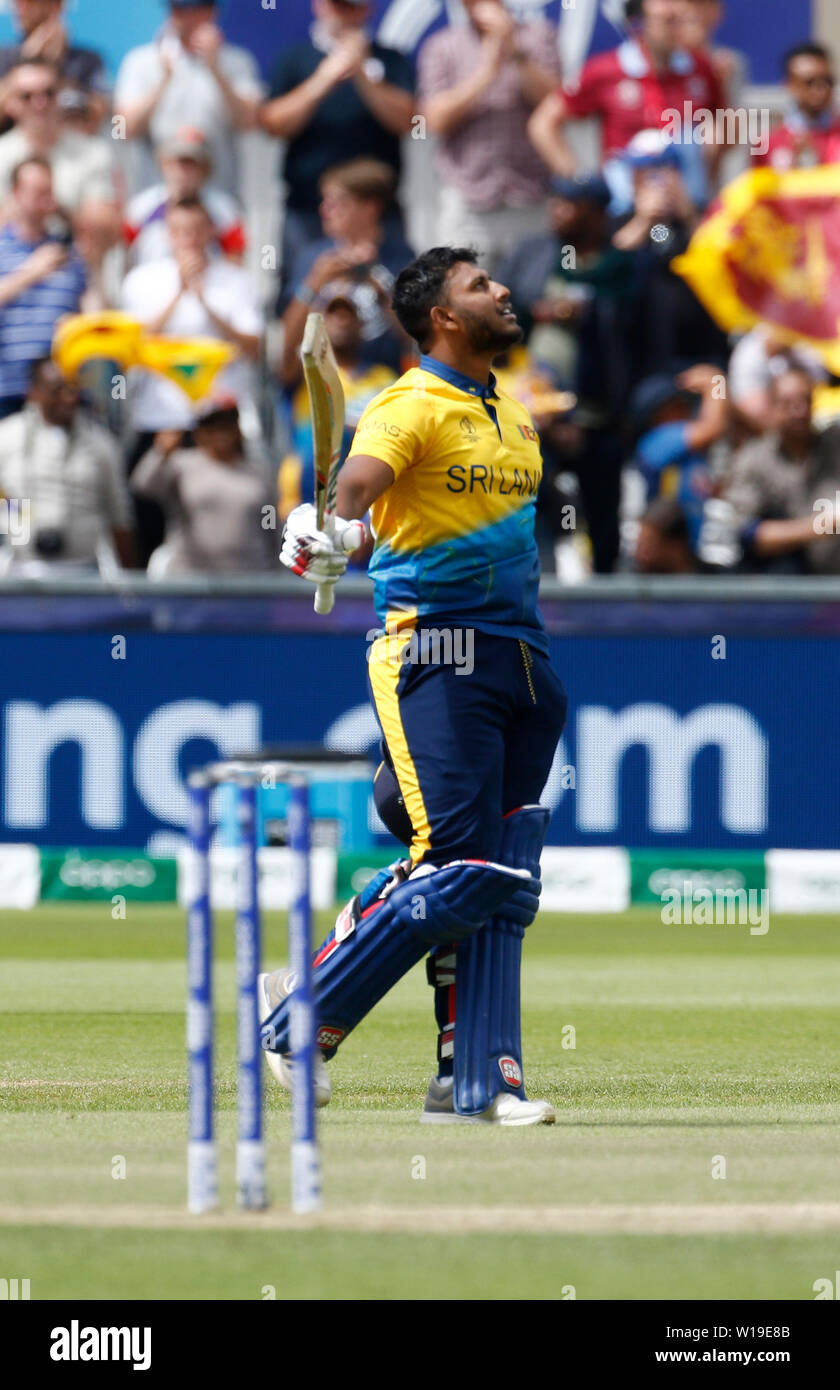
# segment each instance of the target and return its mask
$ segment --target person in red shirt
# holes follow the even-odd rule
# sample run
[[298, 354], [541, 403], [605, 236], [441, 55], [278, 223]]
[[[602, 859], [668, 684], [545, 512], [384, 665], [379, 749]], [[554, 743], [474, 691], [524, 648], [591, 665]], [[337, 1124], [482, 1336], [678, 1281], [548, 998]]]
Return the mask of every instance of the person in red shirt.
[[[724, 105], [720, 81], [707, 56], [682, 47], [692, 0], [629, 0], [627, 17], [640, 20], [634, 34], [613, 50], [592, 57], [585, 63], [579, 78], [547, 96], [534, 113], [529, 124], [529, 135], [535, 148], [554, 173], [570, 178], [576, 172], [576, 159], [564, 135], [567, 121], [595, 115], [600, 121], [604, 171], [614, 195], [613, 212], [624, 210], [632, 200], [631, 189], [624, 186], [624, 171], [617, 158], [639, 131], [661, 127], [668, 121], [667, 112], [677, 111], [682, 119], [687, 102], [692, 109], [716, 111]], [[679, 146], [683, 171], [694, 202], [702, 206], [708, 199], [710, 174], [714, 173], [721, 151], [711, 146], [702, 147], [687, 140]]]
[[790, 50], [784, 59], [784, 73], [792, 104], [781, 124], [771, 133], [768, 150], [758, 162], [781, 170], [806, 167], [840, 161], [840, 118], [834, 106], [835, 73], [830, 52], [819, 43], [803, 43]]

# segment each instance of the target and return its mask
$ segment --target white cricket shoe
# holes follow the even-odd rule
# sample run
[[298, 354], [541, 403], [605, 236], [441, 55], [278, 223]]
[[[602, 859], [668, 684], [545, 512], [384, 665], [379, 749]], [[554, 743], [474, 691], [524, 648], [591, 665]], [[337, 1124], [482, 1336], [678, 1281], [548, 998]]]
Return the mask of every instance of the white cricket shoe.
[[[260, 1024], [264, 1022], [290, 992], [285, 986], [290, 973], [286, 969], [269, 973], [263, 973], [258, 976], [258, 995]], [[321, 1050], [315, 1048], [315, 1107], [322, 1108], [329, 1103], [332, 1093], [331, 1080]], [[293, 1063], [290, 1055], [263, 1049], [270, 1071], [285, 1089], [292, 1092]]]
[[506, 1092], [499, 1093], [486, 1110], [476, 1115], [461, 1115], [454, 1110], [453, 1079], [432, 1077], [420, 1118], [422, 1123], [431, 1124], [474, 1123], [490, 1123], [508, 1127], [521, 1127], [539, 1124], [555, 1124], [556, 1112], [549, 1102], [541, 1100], [527, 1100]]

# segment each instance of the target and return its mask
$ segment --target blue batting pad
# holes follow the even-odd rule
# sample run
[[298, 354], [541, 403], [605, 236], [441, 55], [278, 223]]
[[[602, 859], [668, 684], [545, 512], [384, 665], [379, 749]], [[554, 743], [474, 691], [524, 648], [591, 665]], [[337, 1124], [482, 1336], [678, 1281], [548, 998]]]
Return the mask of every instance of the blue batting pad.
[[[318, 1044], [327, 1057], [392, 987], [424, 956], [432, 945], [464, 939], [484, 925], [515, 893], [518, 902], [531, 901], [535, 912], [540, 885], [526, 872], [508, 866], [478, 861], [457, 861], [425, 872], [422, 865], [408, 880], [400, 881], [368, 907], [362, 907], [357, 897], [340, 913], [333, 932], [314, 957], [314, 983], [319, 1021]], [[289, 1052], [289, 997], [262, 1024], [263, 1047], [281, 1053]]]
[[[495, 1096], [504, 1090], [525, 1099], [522, 1063], [520, 982], [522, 939], [536, 912], [528, 916], [527, 904], [522, 903], [514, 914], [505, 906], [484, 929], [458, 944], [456, 960], [456, 1023], [454, 1031], [454, 1106], [459, 1114], [477, 1114], [488, 1108]], [[520, 808], [505, 818], [499, 859], [538, 878], [540, 857], [551, 813], [540, 805]]]

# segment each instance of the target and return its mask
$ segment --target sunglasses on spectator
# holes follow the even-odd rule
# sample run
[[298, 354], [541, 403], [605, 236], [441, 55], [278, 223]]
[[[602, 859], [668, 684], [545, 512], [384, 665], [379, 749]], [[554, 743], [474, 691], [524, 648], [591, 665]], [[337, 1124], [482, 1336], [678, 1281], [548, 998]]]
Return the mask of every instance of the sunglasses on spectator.
[[813, 76], [805, 79], [800, 78], [795, 80], [808, 87], [822, 87], [833, 88], [835, 84], [835, 78], [832, 76]]
[[20, 100], [24, 102], [30, 102], [40, 97], [52, 100], [56, 98], [58, 88], [52, 86], [25, 90], [18, 90], [17, 95]]

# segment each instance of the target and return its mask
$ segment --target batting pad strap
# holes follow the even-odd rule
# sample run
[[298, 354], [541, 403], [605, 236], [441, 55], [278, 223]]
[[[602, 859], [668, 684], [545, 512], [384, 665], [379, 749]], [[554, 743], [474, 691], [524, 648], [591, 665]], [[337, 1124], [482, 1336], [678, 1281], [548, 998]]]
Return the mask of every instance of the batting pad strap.
[[427, 945], [444, 945], [461, 941], [479, 929], [505, 904], [518, 894], [536, 914], [540, 884], [526, 871], [487, 861], [460, 860], [438, 867], [420, 865], [404, 884], [393, 891], [389, 899], [399, 921]]
[[455, 985], [456, 953], [454, 946], [449, 949], [439, 947], [430, 955], [427, 961], [427, 981], [434, 989], [444, 989]]

